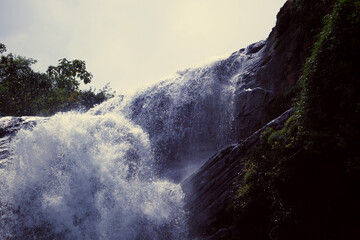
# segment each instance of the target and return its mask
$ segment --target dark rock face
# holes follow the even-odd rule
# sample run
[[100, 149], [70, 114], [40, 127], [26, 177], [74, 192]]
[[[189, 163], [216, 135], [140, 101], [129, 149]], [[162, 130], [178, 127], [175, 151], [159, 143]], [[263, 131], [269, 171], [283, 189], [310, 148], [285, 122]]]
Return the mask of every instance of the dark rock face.
[[260, 129], [236, 145], [232, 145], [227, 147], [212, 157], [194, 174], [189, 177], [182, 183], [182, 187], [186, 195], [186, 201], [187, 207], [190, 213], [189, 219], [190, 233], [190, 237], [209, 236], [207, 235], [214, 234], [210, 239], [217, 239], [220, 230], [222, 236], [227, 232], [231, 232], [231, 228], [226, 230], [222, 229], [214, 231], [217, 226], [212, 225], [214, 219], [223, 219], [223, 223], [227, 221], [226, 210], [230, 203], [234, 194], [238, 174], [243, 166], [245, 158], [250, 154], [258, 139], [261, 133], [265, 128], [270, 127], [277, 129], [282, 128], [285, 122], [293, 113], [293, 109], [290, 109], [277, 118], [270, 122]]
[[[244, 162], [258, 141], [259, 136], [266, 123], [275, 118], [278, 119], [268, 124], [276, 128], [282, 127], [285, 120], [291, 115], [291, 111], [286, 112], [278, 118], [280, 114], [291, 107], [291, 100], [295, 95], [297, 86], [296, 86], [304, 61], [309, 55], [317, 33], [322, 25], [322, 19], [331, 9], [333, 0], [315, 1], [308, 1], [288, 0], [278, 14], [276, 25], [265, 42], [251, 45], [245, 50], [251, 55], [261, 53], [261, 59], [255, 62], [245, 71], [236, 77], [242, 80], [237, 81], [235, 105], [236, 113], [236, 127], [239, 143], [226, 147], [208, 160], [203, 167], [190, 177], [183, 181], [182, 185], [186, 194], [187, 207], [190, 213], [189, 226], [191, 238], [212, 239], [225, 239], [229, 236], [234, 236], [239, 229], [231, 229], [231, 217], [226, 212], [234, 193], [236, 178], [241, 173]], [[217, 225], [221, 221], [221, 226]]]
[[[291, 99], [294, 97], [296, 84], [300, 74], [304, 62], [314, 41], [314, 37], [321, 26], [323, 16], [330, 11], [332, 0], [316, 1], [317, 2], [292, 0], [293, 1], [287, 1], [280, 11], [277, 16], [277, 23], [266, 41], [262, 46], [257, 43], [251, 45], [247, 48], [247, 52], [254, 53], [261, 50], [262, 54], [261, 60], [254, 64], [245, 75], [240, 76], [242, 80], [236, 90], [237, 127], [238, 139], [245, 138], [271, 120], [279, 115], [291, 106]], [[253, 89], [255, 92], [249, 91]]]

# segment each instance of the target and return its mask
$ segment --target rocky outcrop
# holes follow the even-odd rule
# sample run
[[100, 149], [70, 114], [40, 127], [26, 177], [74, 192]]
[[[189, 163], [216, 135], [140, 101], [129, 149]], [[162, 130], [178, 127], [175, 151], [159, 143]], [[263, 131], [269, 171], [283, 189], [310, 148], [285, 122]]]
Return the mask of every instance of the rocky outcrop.
[[236, 183], [238, 175], [242, 168], [246, 158], [251, 152], [254, 146], [257, 142], [262, 131], [266, 128], [270, 127], [276, 129], [282, 128], [285, 122], [293, 113], [293, 109], [290, 109], [277, 118], [267, 124], [244, 140], [235, 145], [228, 146], [212, 157], [194, 174], [189, 177], [182, 183], [182, 187], [186, 195], [186, 204], [190, 214], [189, 218], [190, 234], [191, 237], [207, 236], [212, 234], [216, 234], [208, 239], [218, 239], [218, 234], [224, 235], [232, 229], [216, 229], [215, 220], [223, 219], [222, 222], [226, 224], [227, 218], [226, 213], [226, 209], [232, 201], [236, 187]]
[[305, 58], [309, 56], [310, 50], [314, 41], [314, 37], [321, 27], [323, 16], [329, 12], [332, 0], [316, 1], [317, 2], [293, 0], [287, 1], [280, 11], [277, 16], [277, 23], [270, 34], [267, 40], [262, 45], [254, 44], [248, 47], [247, 52], [254, 53], [261, 50], [262, 54], [262, 58], [244, 75], [238, 76], [241, 78], [236, 89], [236, 100], [237, 128], [238, 140], [248, 136], [272, 119], [279, 115], [291, 106], [291, 100], [294, 96], [296, 91], [296, 84], [300, 74]]
[[292, 111], [287, 111], [280, 117], [266, 125], [266, 123], [291, 107], [291, 99], [295, 96], [297, 89], [296, 84], [301, 72], [304, 61], [309, 55], [317, 33], [321, 29], [323, 16], [329, 12], [334, 1], [328, 0], [314, 2], [310, 1], [288, 0], [277, 16], [277, 23], [265, 42], [250, 45], [247, 49], [248, 54], [261, 52], [261, 60], [253, 63], [248, 70], [237, 76], [241, 80], [237, 81], [235, 105], [236, 113], [236, 127], [239, 143], [226, 147], [208, 160], [202, 168], [184, 181], [182, 185], [186, 194], [186, 203], [190, 214], [189, 225], [191, 238], [199, 237], [203, 239], [224, 239], [228, 236], [234, 236], [239, 229], [231, 228], [232, 215], [227, 215], [227, 210], [235, 191], [237, 175], [241, 174], [244, 163], [257, 143], [262, 130], [270, 125], [276, 128], [281, 127]]

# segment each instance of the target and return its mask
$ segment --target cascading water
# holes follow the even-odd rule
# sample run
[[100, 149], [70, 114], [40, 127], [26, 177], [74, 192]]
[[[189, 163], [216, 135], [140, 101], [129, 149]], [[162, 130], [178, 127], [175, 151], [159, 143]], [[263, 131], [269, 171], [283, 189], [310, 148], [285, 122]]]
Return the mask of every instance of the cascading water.
[[56, 115], [46, 122], [37, 126], [32, 130], [21, 130], [12, 143], [13, 162], [6, 170], [1, 172], [1, 189], [0, 202], [1, 212], [0, 239], [183, 239], [186, 234], [186, 215], [183, 209], [183, 194], [179, 185], [164, 180], [160, 180], [152, 173], [153, 161], [147, 134], [120, 115], [106, 114], [98, 117], [89, 114], [68, 113]]
[[226, 146], [238, 140], [236, 119], [239, 113], [236, 106], [238, 95], [243, 93], [247, 95], [256, 87], [253, 82], [246, 82], [242, 79], [254, 73], [261, 61], [264, 41], [250, 45], [247, 49], [242, 49], [234, 53], [228, 58], [214, 62], [203, 67], [178, 72], [174, 77], [141, 91], [130, 97], [119, 96], [91, 110], [92, 114], [103, 114], [109, 112], [119, 112], [125, 115], [148, 133], [153, 148], [155, 159], [159, 167], [157, 171], [161, 176], [179, 182], [200, 167], [210, 156]]
[[[128, 97], [120, 96], [108, 101], [86, 113], [61, 113], [43, 121], [37, 121], [37, 125], [28, 129], [21, 129], [11, 141], [10, 146], [5, 152], [9, 152], [10, 157], [5, 159], [0, 156], [0, 239], [157, 239], [187, 239], [187, 215], [183, 208], [184, 195], [179, 182], [195, 170], [217, 150], [237, 140], [236, 125], [236, 117], [239, 111], [236, 107], [237, 95], [250, 93], [254, 83], [242, 81], [259, 65], [261, 58], [261, 48], [265, 45], [261, 42], [234, 53], [227, 59], [219, 61], [204, 67], [179, 72], [175, 77]], [[0, 145], [7, 140], [0, 139]]]

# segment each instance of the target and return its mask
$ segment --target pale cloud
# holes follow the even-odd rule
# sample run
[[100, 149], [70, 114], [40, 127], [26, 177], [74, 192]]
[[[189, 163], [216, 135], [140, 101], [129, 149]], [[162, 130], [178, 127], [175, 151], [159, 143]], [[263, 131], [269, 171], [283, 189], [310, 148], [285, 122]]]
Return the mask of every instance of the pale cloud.
[[71, 59], [82, 59], [86, 61], [88, 69], [94, 74], [93, 85], [99, 88], [109, 81], [118, 94], [128, 90], [133, 90], [163, 78], [177, 71], [185, 68], [199, 65], [216, 56], [235, 51], [253, 42], [265, 39], [275, 24], [276, 14], [286, 0], [256, 0], [252, 1], [238, 0], [46, 0], [1, 0], [0, 5], [0, 42], [5, 43], [9, 51], [39, 60], [36, 69], [43, 71], [50, 65], [57, 64], [57, 60], [64, 57]]

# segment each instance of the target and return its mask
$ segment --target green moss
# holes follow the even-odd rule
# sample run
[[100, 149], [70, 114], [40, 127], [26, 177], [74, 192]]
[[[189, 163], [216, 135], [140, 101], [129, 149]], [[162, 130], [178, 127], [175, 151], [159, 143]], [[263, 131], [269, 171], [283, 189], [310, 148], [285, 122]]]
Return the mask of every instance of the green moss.
[[315, 239], [338, 239], [342, 237], [348, 238], [357, 232], [356, 227], [359, 223], [360, 216], [359, 197], [355, 197], [360, 185], [360, 154], [359, 150], [360, 136], [360, 63], [358, 54], [360, 53], [360, 1], [342, 0], [336, 3], [331, 14], [324, 18], [322, 30], [318, 35], [310, 57], [306, 61], [299, 82], [300, 93], [296, 99], [294, 115], [288, 119], [284, 127], [280, 130], [266, 129], [261, 136], [258, 144], [244, 169], [236, 197], [239, 224], [244, 224], [246, 218], [256, 216], [260, 222], [257, 230], [263, 231], [268, 238], [287, 239], [308, 239], [310, 235]]

